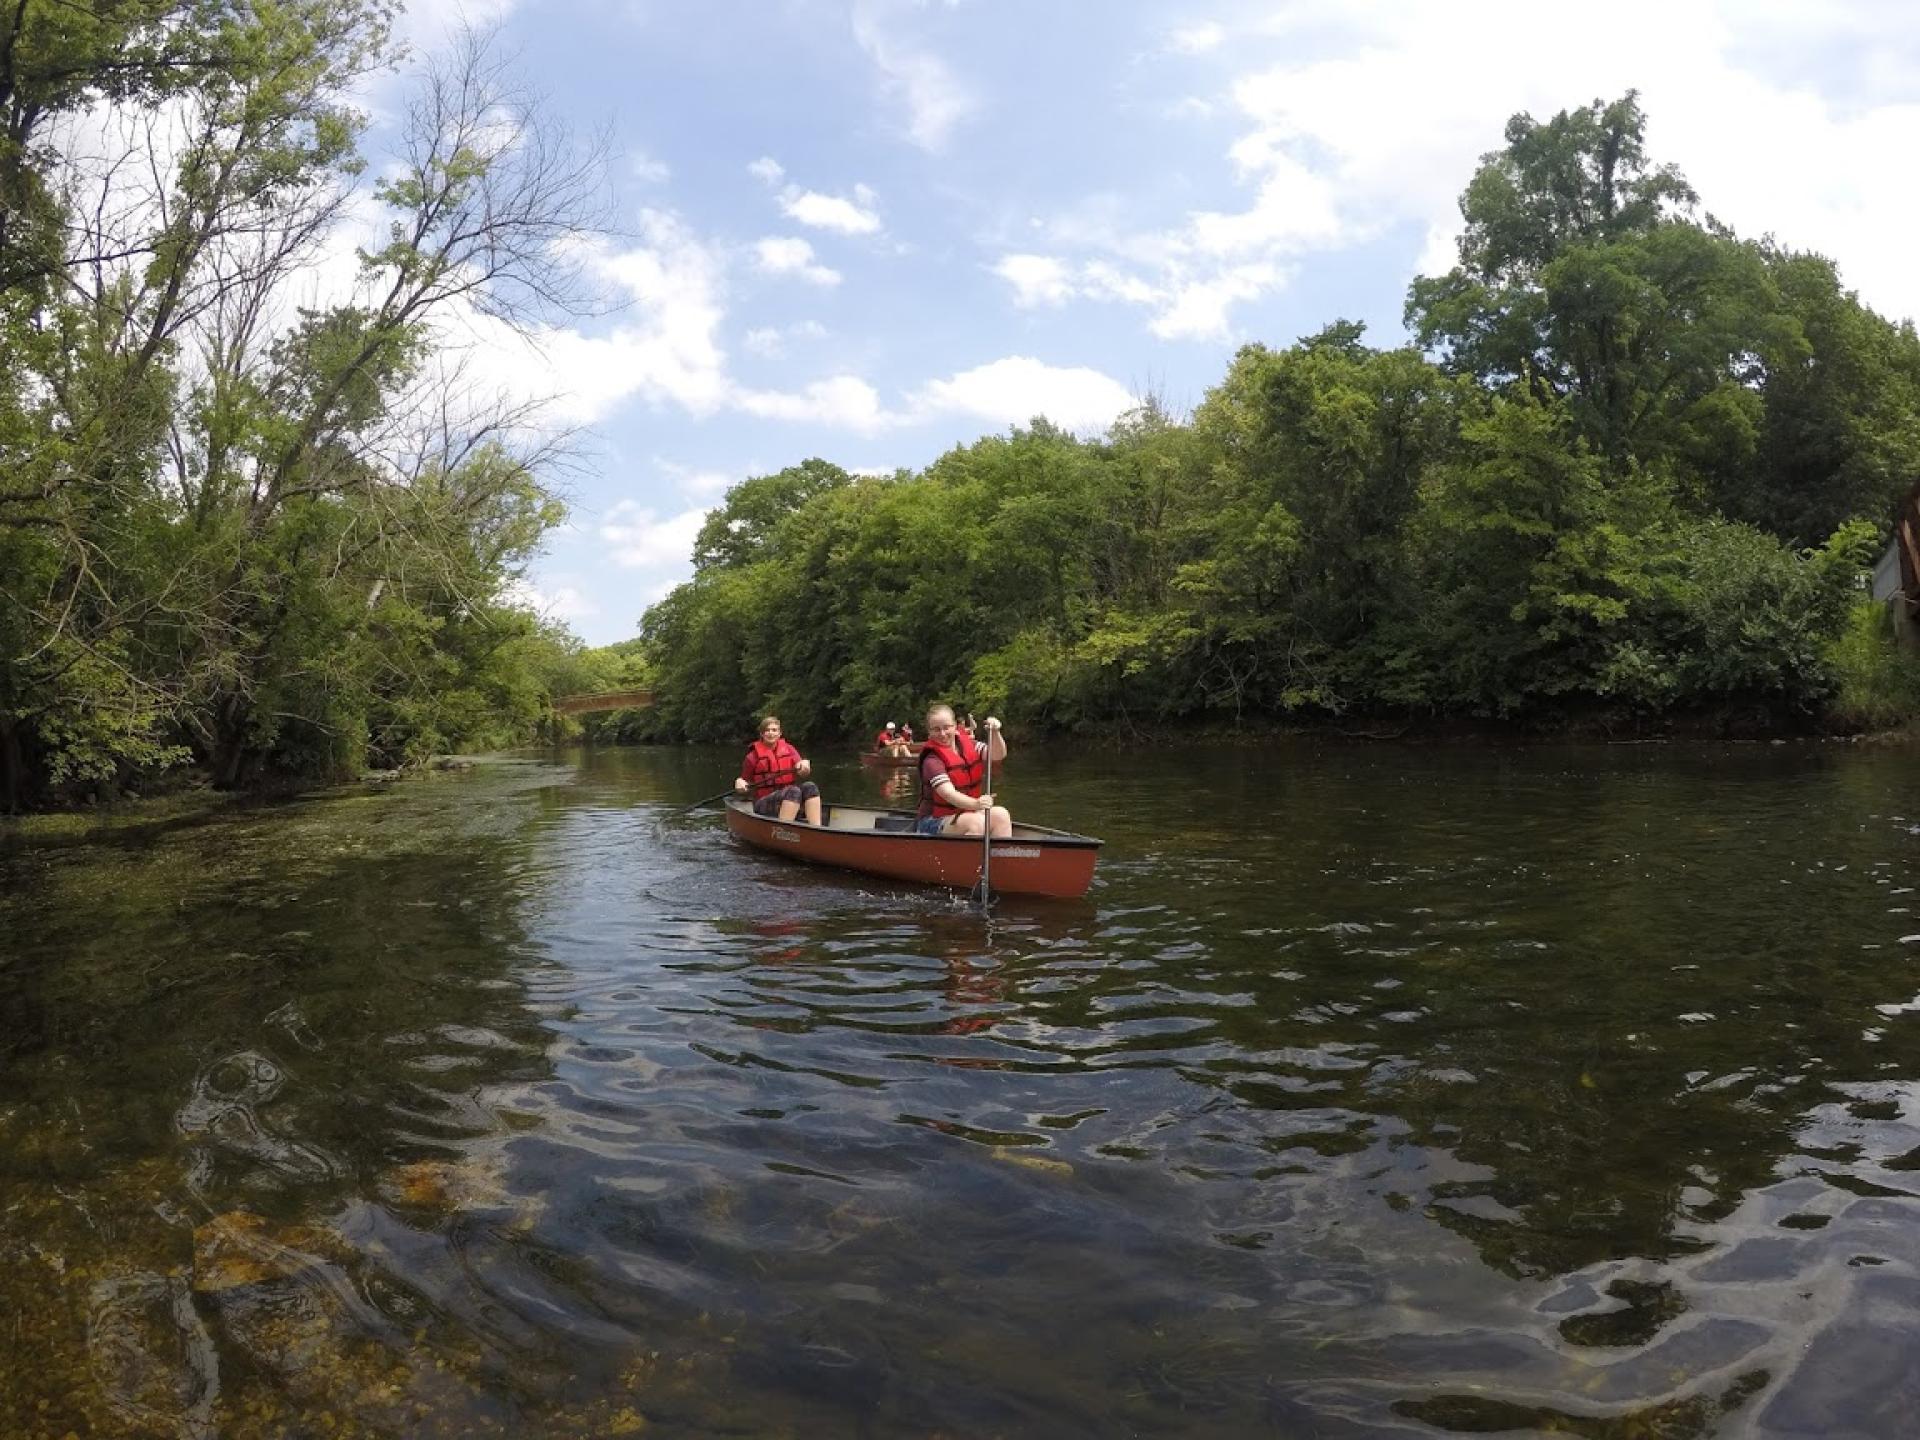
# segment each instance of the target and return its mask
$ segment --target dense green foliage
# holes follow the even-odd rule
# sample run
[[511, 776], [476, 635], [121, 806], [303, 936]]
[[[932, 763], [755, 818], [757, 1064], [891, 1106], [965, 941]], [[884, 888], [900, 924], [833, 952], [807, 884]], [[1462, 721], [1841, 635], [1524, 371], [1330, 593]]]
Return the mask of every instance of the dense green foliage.
[[[307, 309], [292, 304], [340, 233], [361, 161], [352, 88], [392, 59], [386, 0], [137, 0], [91, 7], [23, 0], [0, 23], [0, 541], [0, 807], [112, 792], [194, 759], [222, 785], [410, 762], [449, 745], [529, 735], [548, 722], [551, 685], [581, 664], [577, 644], [509, 604], [510, 584], [561, 513], [541, 477], [552, 456], [522, 414], [467, 400], [443, 367], [432, 327], [449, 305], [468, 304], [511, 320], [573, 301], [572, 276], [553, 241], [591, 221], [596, 171], [515, 101], [482, 41], [472, 40], [420, 80], [402, 145], [372, 195], [386, 219], [350, 293]], [[90, 143], [59, 143], [78, 126]]]
[[[193, 762], [224, 786], [414, 763], [439, 749], [581, 733], [606, 739], [739, 738], [769, 705], [800, 735], [861, 733], [943, 696], [1037, 728], [1323, 718], [1487, 717], [1530, 724], [1703, 711], [1876, 725], [1913, 713], [1920, 676], [1859, 605], [1859, 574], [1920, 469], [1920, 338], [1862, 306], [1827, 260], [1740, 238], [1704, 214], [1680, 172], [1647, 159], [1634, 97], [1511, 125], [1463, 192], [1458, 264], [1409, 289], [1410, 346], [1380, 350], [1344, 320], [1285, 348], [1246, 345], [1190, 418], [1148, 402], [1093, 439], [1044, 421], [952, 450], [922, 471], [859, 477], [817, 458], [739, 484], [697, 536], [694, 579], [647, 612], [637, 640], [595, 652], [512, 603], [513, 582], [562, 513], [545, 481], [553, 457], [522, 414], [464, 398], [435, 337], [441, 312], [465, 304], [513, 322], [580, 302], [570, 236], [592, 225], [597, 169], [517, 102], [478, 42], [427, 73], [373, 200], [387, 216], [350, 294], [304, 309], [288, 302], [337, 233], [363, 162], [351, 87], [391, 58], [385, 0], [141, 0], [86, 10], [26, 0], [0, 21], [0, 806], [114, 793]], [[655, 709], [557, 721], [552, 696], [647, 684]]]
[[817, 459], [739, 485], [700, 533], [694, 577], [646, 614], [641, 652], [658, 708], [622, 719], [623, 734], [658, 738], [738, 738], [768, 705], [798, 734], [855, 733], [942, 696], [1049, 728], [1298, 715], [1495, 717], [1547, 723], [1580, 711], [1628, 718], [1711, 708], [1779, 720], [1818, 715], [1865, 659], [1854, 611], [1862, 572], [1920, 466], [1920, 339], [1862, 306], [1826, 260], [1740, 239], [1705, 216], [1678, 170], [1648, 161], [1635, 99], [1534, 120], [1517, 116], [1464, 192], [1458, 265], [1412, 284], [1406, 313], [1417, 347], [1376, 350], [1346, 321], [1283, 350], [1249, 344], [1187, 422], [1147, 403], [1096, 440], [1073, 437], [1043, 421], [951, 451], [922, 472], [860, 479]]

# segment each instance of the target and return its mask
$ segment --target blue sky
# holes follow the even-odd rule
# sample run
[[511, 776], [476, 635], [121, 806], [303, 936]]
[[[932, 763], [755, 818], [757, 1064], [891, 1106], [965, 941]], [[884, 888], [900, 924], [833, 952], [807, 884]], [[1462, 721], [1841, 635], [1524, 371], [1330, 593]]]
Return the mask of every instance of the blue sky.
[[555, 421], [580, 426], [579, 462], [565, 480], [573, 515], [527, 578], [526, 595], [596, 645], [633, 636], [643, 608], [688, 575], [691, 534], [728, 484], [817, 454], [851, 469], [920, 468], [947, 448], [1040, 414], [1090, 433], [1149, 391], [1179, 411], [1197, 404], [1242, 342], [1288, 343], [1340, 316], [1365, 320], [1376, 342], [1397, 341], [1407, 280], [1450, 259], [1458, 192], [1507, 119], [1641, 90], [1655, 157], [1680, 163], [1712, 212], [1741, 231], [1834, 255], [1848, 283], [1885, 314], [1920, 310], [1913, 241], [1920, 222], [1920, 23], [1905, 4], [1841, 0], [1621, 0], [1606, 9], [1480, 0], [1349, 0], [1200, 4], [1074, 0], [429, 0], [404, 21], [415, 49], [430, 50], [459, 16], [496, 25], [525, 80], [576, 127], [610, 131], [616, 236], [597, 254], [596, 271], [621, 308], [588, 322], [545, 329], [532, 350], [485, 326], [472, 331], [482, 369], [514, 393], [552, 396]]

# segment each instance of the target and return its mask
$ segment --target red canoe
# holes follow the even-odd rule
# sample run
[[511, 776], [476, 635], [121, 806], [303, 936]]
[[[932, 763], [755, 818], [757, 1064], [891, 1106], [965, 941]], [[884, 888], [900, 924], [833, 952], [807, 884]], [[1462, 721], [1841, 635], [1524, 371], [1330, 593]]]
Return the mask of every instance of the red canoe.
[[[909, 812], [834, 804], [828, 808], [822, 827], [756, 816], [746, 799], [731, 796], [725, 803], [730, 833], [754, 846], [807, 862], [969, 891], [979, 880], [983, 845], [978, 837], [921, 836], [912, 831], [914, 816]], [[993, 841], [990, 881], [995, 892], [1065, 898], [1082, 897], [1092, 881], [1100, 840], [1016, 822], [1011, 837]]]
[[878, 751], [863, 751], [860, 758], [862, 764], [886, 768], [911, 768], [917, 765], [920, 752], [924, 745], [916, 741], [912, 748], [912, 753], [905, 757], [897, 757]]

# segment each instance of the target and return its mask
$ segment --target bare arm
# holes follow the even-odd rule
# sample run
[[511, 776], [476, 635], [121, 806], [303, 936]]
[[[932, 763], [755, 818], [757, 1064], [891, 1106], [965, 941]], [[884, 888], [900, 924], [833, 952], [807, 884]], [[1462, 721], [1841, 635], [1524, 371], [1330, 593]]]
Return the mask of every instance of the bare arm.
[[959, 811], [987, 811], [995, 803], [989, 793], [976, 798], [967, 796], [952, 785], [951, 781], [944, 774], [934, 785], [935, 792], [941, 803]]

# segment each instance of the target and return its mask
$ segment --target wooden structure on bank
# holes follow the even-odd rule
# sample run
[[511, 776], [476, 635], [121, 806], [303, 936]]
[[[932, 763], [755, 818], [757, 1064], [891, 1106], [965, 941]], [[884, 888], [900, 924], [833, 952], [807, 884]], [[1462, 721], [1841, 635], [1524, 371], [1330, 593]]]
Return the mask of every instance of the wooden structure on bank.
[[555, 714], [574, 714], [650, 707], [653, 703], [653, 691], [649, 689], [634, 689], [557, 697], [552, 701]]

